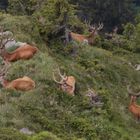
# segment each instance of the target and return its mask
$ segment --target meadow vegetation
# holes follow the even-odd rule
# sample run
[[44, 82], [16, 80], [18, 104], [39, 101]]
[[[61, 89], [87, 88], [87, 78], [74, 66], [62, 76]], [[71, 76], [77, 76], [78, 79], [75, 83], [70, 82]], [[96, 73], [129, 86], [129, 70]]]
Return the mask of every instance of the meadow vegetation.
[[[57, 11], [51, 11], [51, 7], [53, 2], [48, 5], [50, 9], [45, 11], [43, 9], [36, 11], [29, 9], [29, 13], [33, 16], [25, 15], [16, 15], [14, 12], [20, 9], [14, 9], [10, 11], [10, 14], [0, 13], [0, 26], [3, 26], [7, 30], [13, 31], [16, 40], [24, 42], [35, 43], [39, 50], [39, 51], [31, 60], [22, 60], [12, 63], [8, 71], [7, 79], [12, 80], [26, 75], [32, 78], [36, 84], [36, 88], [28, 92], [24, 92], [13, 90], [8, 90], [0, 87], [0, 140], [140, 140], [140, 125], [137, 123], [128, 109], [130, 99], [126, 88], [130, 83], [135, 91], [140, 90], [140, 71], [137, 71], [129, 65], [130, 61], [133, 65], [140, 64], [139, 44], [140, 30], [140, 22], [135, 25], [128, 24], [124, 27], [124, 31], [122, 35], [118, 35], [119, 43], [111, 40], [104, 39], [103, 37], [98, 37], [96, 45], [91, 46], [87, 45], [78, 47], [76, 56], [73, 56], [71, 50], [73, 49], [71, 43], [66, 47], [64, 46], [57, 33], [60, 29], [56, 30], [55, 39], [51, 33], [55, 31], [57, 24], [61, 25], [63, 20], [60, 18], [64, 16], [65, 10], [68, 10], [71, 18], [70, 21], [75, 18], [74, 23], [70, 22], [68, 23], [71, 28], [77, 30], [78, 28], [75, 23], [79, 23], [82, 32], [84, 29], [84, 25], [73, 13], [74, 8], [69, 9], [67, 2], [65, 2], [63, 6], [68, 9], [61, 9], [59, 17], [55, 15]], [[76, 79], [76, 87], [75, 96], [71, 96], [59, 89], [58, 85], [53, 80], [52, 76], [53, 70], [57, 69], [58, 67], [69, 75], [73, 75]], [[90, 101], [86, 94], [88, 87], [95, 89], [101, 97], [104, 104], [102, 107], [95, 107], [90, 104]], [[18, 131], [22, 128], [28, 128], [36, 133], [31, 136], [25, 135]], [[45, 27], [37, 22], [37, 16], [45, 16], [46, 22]], [[9, 49], [8, 52], [13, 51]]]

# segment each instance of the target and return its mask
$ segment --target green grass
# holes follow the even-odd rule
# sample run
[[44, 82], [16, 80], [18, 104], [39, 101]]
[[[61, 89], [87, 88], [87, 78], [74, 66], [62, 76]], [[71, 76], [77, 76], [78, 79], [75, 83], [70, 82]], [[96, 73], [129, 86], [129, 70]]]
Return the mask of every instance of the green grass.
[[[128, 83], [133, 83], [137, 86], [140, 82], [139, 77], [140, 73], [135, 71], [128, 65], [123, 64], [124, 61], [128, 61], [127, 57], [112, 55], [111, 52], [89, 46], [81, 50], [76, 60], [70, 57], [67, 58], [57, 54], [51, 54], [51, 57], [46, 51], [37, 53], [32, 59], [27, 61], [21, 60], [13, 63], [9, 70], [8, 76], [7, 77], [9, 81], [26, 75], [32, 78], [36, 83], [36, 88], [29, 92], [10, 91], [1, 89], [1, 99], [0, 116], [1, 127], [5, 127], [19, 129], [27, 127], [36, 132], [49, 131], [61, 138], [67, 140], [77, 138], [93, 139], [93, 137], [97, 139], [104, 140], [132, 139], [133, 131], [137, 140], [139, 133], [138, 129], [139, 125], [134, 120], [128, 110], [129, 99], [126, 88]], [[67, 74], [76, 76], [76, 96], [72, 97], [62, 92], [54, 82], [52, 78], [52, 71], [59, 67], [64, 70]], [[102, 108], [91, 107], [88, 99], [85, 95], [88, 87], [94, 88], [103, 99], [104, 105]]]
[[[13, 80], [17, 78], [22, 77], [25, 75], [30, 77], [36, 82], [36, 87], [34, 90], [27, 92], [22, 92], [3, 89], [1, 86], [0, 91], [0, 140], [59, 140], [67, 140], [139, 140], [140, 135], [139, 132], [140, 126], [136, 122], [131, 114], [128, 110], [129, 101], [130, 101], [126, 88], [128, 84], [132, 84], [135, 89], [139, 89], [140, 77], [140, 72], [136, 71], [126, 63], [131, 62], [134, 64], [139, 63], [140, 55], [121, 49], [114, 51], [109, 51], [96, 47], [84, 46], [78, 50], [78, 54], [74, 59], [67, 51], [67, 56], [58, 49], [54, 52], [55, 48], [63, 48], [63, 45], [55, 45], [48, 46], [52, 49], [47, 48], [41, 40], [37, 47], [41, 50], [31, 60], [20, 60], [13, 63], [9, 69], [7, 77], [8, 80]], [[74, 98], [70, 96], [66, 93], [62, 92], [52, 78], [52, 71], [58, 68], [58, 67], [68, 75], [73, 75], [76, 79], [76, 89]], [[95, 89], [102, 98], [104, 105], [100, 108], [94, 107], [90, 105], [89, 98], [85, 96], [88, 87]], [[19, 131], [23, 127], [27, 127], [31, 130], [35, 131], [35, 135], [31, 136], [22, 135]], [[28, 40], [36, 40], [36, 37], [32, 37]], [[24, 39], [25, 32], [22, 36], [18, 36]], [[16, 21], [10, 19], [12, 23]], [[23, 28], [19, 28], [19, 30]]]

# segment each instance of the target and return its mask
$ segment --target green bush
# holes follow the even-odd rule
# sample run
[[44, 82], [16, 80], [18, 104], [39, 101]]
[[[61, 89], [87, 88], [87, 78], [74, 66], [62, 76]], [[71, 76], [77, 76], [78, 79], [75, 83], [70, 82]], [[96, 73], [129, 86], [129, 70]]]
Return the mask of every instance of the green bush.
[[16, 0], [9, 0], [8, 12], [14, 15], [32, 15], [36, 9], [35, 7], [36, 7], [38, 3], [37, 0], [20, 0], [22, 1]]
[[2, 26], [6, 31], [8, 30], [12, 32], [13, 32], [14, 36], [17, 41], [32, 43], [34, 42], [37, 43], [41, 43], [41, 39], [38, 28], [35, 23], [32, 19], [31, 17], [25, 16], [13, 16], [9, 14], [4, 14], [0, 13], [0, 26]]
[[0, 128], [0, 139], [3, 140], [27, 140], [28, 138], [28, 137], [24, 135], [13, 129], [4, 128]]
[[39, 30], [45, 41], [49, 41], [50, 43], [50, 39], [56, 39], [58, 36], [60, 39], [60, 35], [62, 38], [64, 35], [65, 30], [65, 25], [75, 27], [73, 26], [80, 27], [80, 26], [82, 27], [83, 25], [77, 17], [75, 13], [76, 13], [75, 8], [76, 7], [69, 3], [69, 1], [65, 0], [49, 0], [43, 4], [41, 8], [34, 13], [34, 16], [38, 25]]
[[135, 26], [133, 24], [129, 23], [128, 23], [124, 26], [124, 30], [123, 33], [124, 37], [126, 37], [126, 39], [129, 39], [127, 40], [132, 39], [133, 36], [135, 31]]
[[[0, 139], [3, 140], [27, 140], [25, 139], [34, 140], [54, 139], [73, 140], [94, 140], [139, 140], [139, 132], [140, 126], [135, 121], [128, 110], [129, 102], [130, 101], [126, 88], [128, 84], [131, 84], [134, 89], [139, 90], [140, 77], [140, 73], [128, 64], [130, 62], [134, 65], [139, 63], [140, 58], [139, 54], [134, 53], [123, 48], [123, 43], [114, 48], [113, 42], [103, 42], [99, 38], [99, 44], [105, 44], [106, 50], [97, 46], [82, 46], [78, 48], [78, 54], [75, 58], [68, 54], [71, 52], [71, 46], [64, 48], [60, 41], [52, 42], [48, 49], [43, 48], [31, 59], [26, 61], [22, 60], [12, 63], [5, 78], [10, 81], [25, 75], [30, 77], [36, 82], [36, 87], [33, 91], [21, 92], [14, 90], [5, 89], [0, 85], [0, 95]], [[4, 14], [0, 14], [0, 25], [5, 25], [5, 29], [13, 31], [17, 39], [21, 37], [20, 41], [35, 41], [39, 42], [39, 48], [44, 46], [45, 42], [40, 41], [40, 37], [38, 28], [32, 31], [32, 22], [30, 18], [26, 16], [13, 16]], [[52, 76], [52, 72], [58, 68], [58, 67], [68, 75], [74, 76], [76, 80], [76, 87], [75, 96], [70, 96], [59, 88], [59, 85], [54, 82]], [[86, 96], [88, 87], [94, 89], [101, 98], [103, 105], [102, 107], [97, 107], [91, 104], [91, 99]], [[35, 135], [28, 137], [18, 132], [18, 130], [25, 127], [29, 128], [35, 132]], [[51, 17], [56, 14], [53, 13], [46, 18]], [[52, 6], [56, 2], [52, 1]], [[23, 19], [27, 22], [22, 23]], [[53, 21], [57, 22], [53, 18]], [[48, 34], [49, 26], [47, 32]]]
[[38, 134], [37, 134], [28, 140], [62, 140], [55, 135], [50, 132], [45, 131], [43, 132], [42, 132]]

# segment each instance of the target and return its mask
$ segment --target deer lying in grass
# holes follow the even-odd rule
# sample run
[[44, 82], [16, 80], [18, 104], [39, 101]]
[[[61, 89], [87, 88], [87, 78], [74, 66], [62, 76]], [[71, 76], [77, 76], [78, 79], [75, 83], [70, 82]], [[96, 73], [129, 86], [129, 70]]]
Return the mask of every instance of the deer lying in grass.
[[23, 91], [28, 91], [34, 88], [35, 88], [35, 82], [30, 78], [26, 76], [25, 76], [21, 78], [16, 79], [12, 81], [9, 81], [5, 79], [6, 73], [7, 75], [7, 71], [9, 67], [9, 66], [6, 62], [4, 66], [1, 70], [0, 73], [0, 82], [5, 89], [11, 89]]
[[83, 35], [72, 32], [69, 32], [69, 35], [70, 39], [71, 39], [79, 43], [84, 43], [92, 45], [95, 43], [95, 39], [98, 34], [98, 30], [99, 32], [103, 27], [103, 23], [102, 23], [97, 26], [99, 27], [94, 26], [96, 25], [92, 26], [89, 24], [88, 23], [90, 34], [88, 35]]
[[2, 57], [5, 61], [12, 62], [22, 59], [26, 60], [32, 58], [33, 56], [38, 50], [37, 48], [27, 44], [18, 48], [14, 51], [10, 53], [6, 52], [6, 50], [5, 49], [1, 50], [0, 54], [1, 54]]
[[140, 71], [140, 64], [136, 64], [134, 65], [130, 62], [127, 64], [137, 71]]
[[32, 46], [28, 44], [26, 44], [18, 48], [12, 52], [10, 53], [7, 52], [5, 47], [8, 42], [14, 40], [13, 38], [13, 34], [10, 34], [10, 37], [9, 35], [5, 35], [2, 31], [1, 33], [0, 36], [0, 55], [5, 61], [12, 62], [22, 59], [29, 59], [33, 57], [33, 56], [38, 50], [37, 48]]
[[130, 86], [127, 86], [127, 89], [131, 98], [129, 106], [129, 110], [139, 122], [140, 118], [140, 106], [136, 104], [136, 100], [138, 96], [139, 98], [140, 94], [140, 93], [134, 94], [133, 95], [131, 89], [130, 91]]
[[101, 97], [99, 97], [99, 95], [95, 92], [97, 91], [91, 90], [89, 87], [86, 95], [87, 96], [90, 98], [90, 104], [94, 106], [102, 106], [103, 104], [101, 101]]
[[62, 75], [60, 71], [60, 69], [58, 69], [58, 73], [61, 79], [60, 81], [57, 81], [54, 75], [54, 72], [53, 75], [53, 80], [60, 85], [60, 87], [63, 91], [68, 93], [69, 94], [74, 96], [75, 87], [75, 83], [76, 81], [74, 77], [72, 76], [66, 76], [66, 74]]

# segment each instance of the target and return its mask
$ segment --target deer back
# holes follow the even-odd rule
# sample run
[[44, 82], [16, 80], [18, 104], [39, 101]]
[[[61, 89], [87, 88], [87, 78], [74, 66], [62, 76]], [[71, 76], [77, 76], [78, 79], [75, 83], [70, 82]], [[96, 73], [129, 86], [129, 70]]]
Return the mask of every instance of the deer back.
[[6, 88], [19, 90], [23, 91], [27, 91], [32, 89], [35, 88], [35, 82], [31, 79], [30, 78], [25, 76], [26, 77], [16, 79], [12, 81], [8, 84]]
[[129, 107], [129, 111], [135, 115], [133, 116], [140, 117], [140, 106], [136, 104], [136, 96], [131, 96], [130, 104]]
[[5, 60], [10, 61], [16, 61], [20, 59], [28, 59], [32, 57], [33, 57], [33, 55], [39, 50], [35, 47], [33, 47], [27, 44], [25, 45], [20, 47], [13, 51], [14, 52], [9, 53], [5, 53], [4, 58]]
[[85, 39], [88, 39], [83, 35], [72, 32], [70, 33], [72, 40], [76, 41], [80, 43], [84, 42]]
[[33, 53], [37, 52], [38, 49], [37, 48], [32, 46], [28, 44], [26, 44], [18, 48], [14, 51], [13, 52], [13, 53], [17, 53], [28, 52], [33, 52]]

